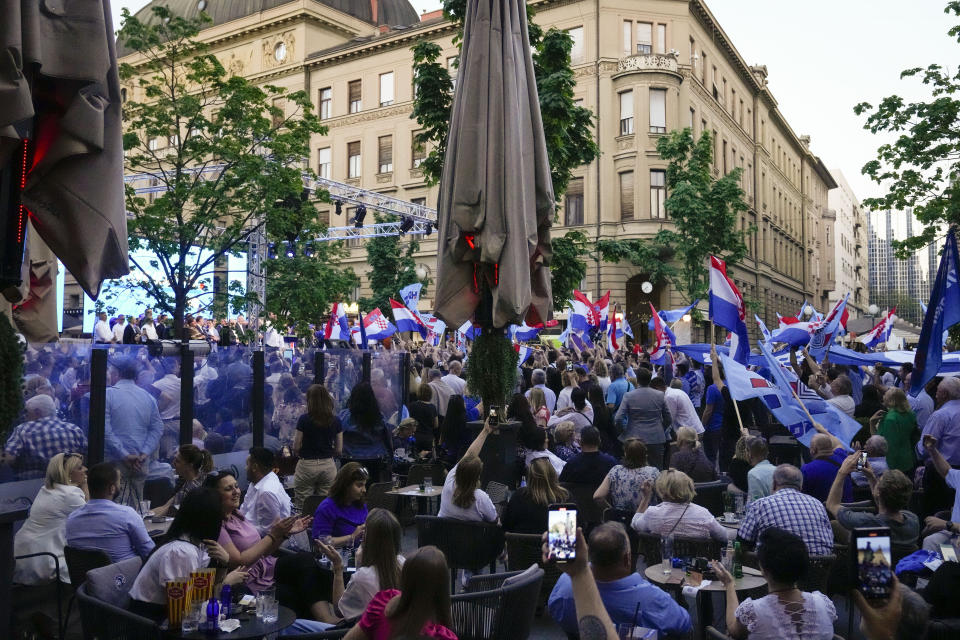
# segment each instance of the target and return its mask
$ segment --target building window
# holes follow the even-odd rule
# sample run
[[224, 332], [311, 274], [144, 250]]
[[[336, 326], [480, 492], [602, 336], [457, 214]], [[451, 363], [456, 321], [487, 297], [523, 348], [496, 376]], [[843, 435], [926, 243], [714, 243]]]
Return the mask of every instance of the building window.
[[619, 173], [620, 205], [621, 220], [634, 220], [634, 175], [632, 171]]
[[633, 51], [632, 42], [632, 32], [633, 30], [632, 21], [623, 21], [623, 54], [626, 56], [632, 55]]
[[584, 205], [583, 182], [583, 178], [575, 178], [570, 181], [565, 197], [564, 212], [565, 210], [565, 226], [579, 226], [584, 224], [584, 213], [583, 209]]
[[361, 174], [361, 145], [360, 141], [348, 142], [347, 148], [348, 170], [347, 178], [358, 178]]
[[665, 204], [666, 195], [665, 170], [650, 170], [650, 206], [651, 218], [660, 219], [666, 218]]
[[701, 83], [706, 86], [707, 62], [707, 55], [706, 51], [701, 51], [701, 58], [702, 56], [701, 65]]
[[415, 140], [419, 132], [413, 132], [411, 135], [412, 163], [412, 168], [419, 168], [427, 156], [425, 145], [420, 144]]
[[619, 93], [620, 103], [620, 135], [628, 135], [634, 133], [634, 129], [633, 118], [634, 114], [633, 105], [633, 91], [630, 90]]
[[661, 54], [666, 52], [666, 24], [657, 24], [657, 30], [656, 47], [655, 52]]
[[392, 135], [378, 137], [378, 159], [379, 173], [391, 173], [393, 170], [393, 154]]
[[722, 89], [720, 99], [720, 104], [725, 106], [727, 97], [727, 82], [726, 78], [722, 78]]
[[320, 178], [331, 179], [331, 169], [332, 155], [330, 147], [318, 149], [318, 157], [317, 174]]
[[695, 110], [692, 106], [689, 110], [689, 120], [688, 125], [691, 130], [691, 134], [695, 133], [694, 127], [695, 121]]
[[355, 80], [348, 83], [348, 113], [358, 113], [362, 108], [362, 80]]
[[447, 62], [448, 72], [450, 76], [452, 85], [452, 89], [456, 89], [458, 70], [458, 56], [452, 56], [447, 58]]
[[282, 126], [285, 120], [285, 98], [274, 98], [271, 105], [277, 110], [272, 116], [272, 126], [275, 128]]
[[318, 102], [319, 106], [318, 113], [320, 119], [329, 119], [332, 115], [332, 89], [328, 87], [319, 90], [318, 95]]
[[572, 46], [570, 55], [572, 64], [578, 64], [584, 62], [584, 30], [582, 26], [579, 26], [566, 31], [572, 39]]
[[379, 103], [381, 107], [391, 105], [394, 101], [394, 72], [388, 72], [379, 75], [380, 101]]
[[167, 147], [175, 147], [179, 145], [179, 134], [172, 134], [167, 137]]
[[424, 197], [419, 197], [417, 198], [412, 198], [410, 202], [414, 205], [426, 207], [426, 198]]
[[638, 22], [636, 26], [636, 48], [638, 54], [648, 54], [652, 53], [652, 47], [653, 43], [652, 36], [652, 29], [653, 25], [650, 23]]
[[664, 89], [649, 89], [649, 109], [650, 113], [649, 128], [650, 132], [659, 134], [666, 133], [666, 95], [667, 91]]
[[717, 67], [713, 65], [712, 70], [711, 80], [712, 88], [712, 92], [713, 98], [719, 102], [720, 101], [719, 92], [717, 84]]
[[148, 150], [155, 151], [159, 149], [159, 137], [153, 137], [148, 140]]

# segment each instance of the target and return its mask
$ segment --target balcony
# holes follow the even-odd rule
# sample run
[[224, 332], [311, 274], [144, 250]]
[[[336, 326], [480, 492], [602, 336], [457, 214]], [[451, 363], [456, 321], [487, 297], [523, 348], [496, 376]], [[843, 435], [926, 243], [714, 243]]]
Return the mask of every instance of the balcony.
[[649, 72], [667, 73], [673, 75], [679, 78], [681, 77], [676, 56], [668, 54], [642, 53], [636, 55], [632, 55], [618, 60], [617, 75], [626, 73]]

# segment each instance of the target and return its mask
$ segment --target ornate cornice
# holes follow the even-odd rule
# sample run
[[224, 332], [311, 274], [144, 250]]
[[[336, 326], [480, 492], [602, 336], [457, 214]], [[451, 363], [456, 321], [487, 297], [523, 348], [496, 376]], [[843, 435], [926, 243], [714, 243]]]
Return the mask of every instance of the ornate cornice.
[[672, 55], [658, 54], [638, 54], [619, 59], [617, 63], [615, 78], [634, 73], [661, 73], [673, 76], [682, 82], [683, 76], [679, 71], [676, 57]]
[[365, 122], [384, 119], [411, 113], [413, 108], [412, 102], [408, 102], [395, 105], [367, 110], [356, 113], [343, 116], [335, 117], [323, 120], [324, 125], [331, 129], [349, 126]]

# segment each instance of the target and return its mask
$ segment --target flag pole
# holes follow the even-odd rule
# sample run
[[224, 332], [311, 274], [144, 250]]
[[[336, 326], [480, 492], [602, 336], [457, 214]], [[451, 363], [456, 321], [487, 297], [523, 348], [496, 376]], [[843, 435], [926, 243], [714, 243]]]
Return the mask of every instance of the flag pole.
[[[744, 427], [739, 409], [737, 400], [731, 394], [731, 398], [735, 410], [735, 414], [740, 428], [741, 435], [748, 435], [747, 431]], [[711, 344], [711, 350], [715, 350], [715, 323], [711, 318], [711, 330], [710, 334]], [[719, 363], [713, 363], [713, 366], [718, 366]]]

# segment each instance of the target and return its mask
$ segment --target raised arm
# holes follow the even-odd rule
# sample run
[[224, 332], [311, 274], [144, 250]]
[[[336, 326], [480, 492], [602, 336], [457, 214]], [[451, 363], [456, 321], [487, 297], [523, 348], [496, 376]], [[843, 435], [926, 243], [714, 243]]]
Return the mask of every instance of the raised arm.
[[855, 467], [861, 452], [855, 450], [841, 465], [832, 483], [827, 499], [824, 504], [827, 511], [836, 518], [841, 509], [841, 505], [844, 486], [847, 478]]
[[487, 438], [493, 430], [489, 423], [489, 417], [484, 422], [483, 427], [474, 440], [465, 452], [461, 460], [471, 455], [479, 457], [480, 453]]
[[932, 462], [940, 475], [945, 478], [951, 469], [950, 465], [942, 455], [937, 448], [938, 442], [936, 438], [930, 435], [923, 436], [923, 446], [930, 456]]
[[718, 390], [722, 391], [724, 384], [722, 377], [719, 370], [719, 360], [715, 345], [711, 343], [711, 371], [713, 383], [716, 386]]

